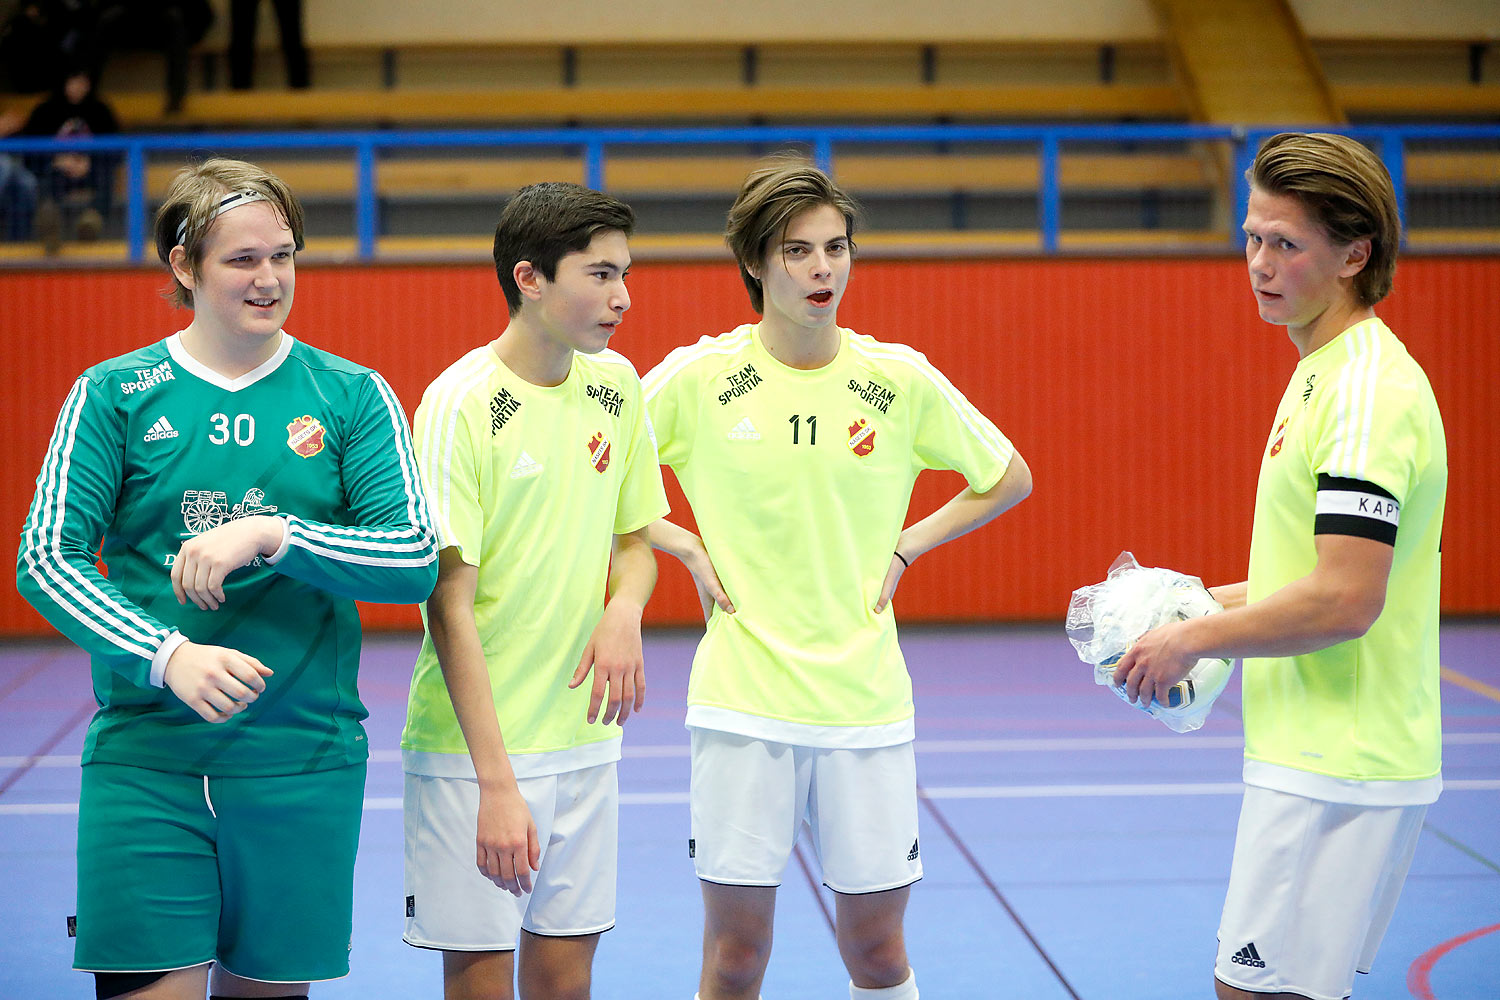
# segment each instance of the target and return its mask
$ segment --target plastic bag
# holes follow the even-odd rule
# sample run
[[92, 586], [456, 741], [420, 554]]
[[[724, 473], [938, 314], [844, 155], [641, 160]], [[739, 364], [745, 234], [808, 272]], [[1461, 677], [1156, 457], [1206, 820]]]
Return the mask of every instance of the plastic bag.
[[1120, 697], [1179, 733], [1200, 729], [1232, 673], [1232, 661], [1218, 658], [1201, 659], [1171, 691], [1166, 706], [1153, 699], [1148, 707], [1130, 703], [1123, 688], [1115, 686], [1112, 676], [1119, 659], [1144, 633], [1165, 624], [1223, 611], [1197, 578], [1166, 569], [1141, 567], [1130, 552], [1123, 552], [1112, 564], [1104, 582], [1075, 590], [1070, 603], [1065, 626], [1069, 639], [1083, 662], [1094, 665], [1094, 683], [1110, 687]]

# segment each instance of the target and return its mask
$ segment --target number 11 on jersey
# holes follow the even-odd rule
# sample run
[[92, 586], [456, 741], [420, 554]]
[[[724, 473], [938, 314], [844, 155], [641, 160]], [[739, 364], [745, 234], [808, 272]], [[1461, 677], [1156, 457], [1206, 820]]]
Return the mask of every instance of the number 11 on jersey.
[[[816, 445], [816, 415], [811, 415], [805, 418], [808, 431], [808, 445]], [[794, 445], [799, 444], [799, 436], [800, 424], [803, 418], [799, 415], [793, 415], [789, 418], [789, 422], [792, 426], [792, 441]]]

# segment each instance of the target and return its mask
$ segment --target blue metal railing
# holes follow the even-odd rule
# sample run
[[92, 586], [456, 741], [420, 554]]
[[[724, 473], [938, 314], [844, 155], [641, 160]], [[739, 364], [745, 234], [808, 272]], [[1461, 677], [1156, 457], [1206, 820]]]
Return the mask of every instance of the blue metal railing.
[[[354, 211], [357, 252], [361, 261], [374, 259], [380, 226], [377, 180], [380, 152], [417, 149], [552, 147], [576, 150], [582, 158], [586, 185], [602, 189], [609, 151], [634, 146], [744, 146], [761, 148], [794, 145], [809, 149], [816, 163], [837, 176], [837, 148], [843, 144], [887, 145], [952, 143], [1030, 145], [1037, 148], [1040, 167], [1036, 214], [1044, 252], [1057, 252], [1062, 228], [1062, 190], [1058, 173], [1064, 144], [1228, 142], [1233, 150], [1236, 220], [1226, 238], [1236, 241], [1249, 190], [1243, 178], [1262, 139], [1285, 129], [1182, 124], [1142, 125], [967, 125], [650, 128], [563, 128], [524, 130], [361, 131], [160, 134], [63, 140], [0, 139], [0, 153], [92, 152], [122, 154], [126, 167], [125, 229], [129, 260], [144, 261], [147, 241], [146, 154], [305, 150], [349, 151], [356, 165]], [[1500, 126], [1464, 125], [1389, 125], [1341, 128], [1337, 130], [1376, 145], [1392, 175], [1403, 220], [1407, 217], [1406, 144], [1415, 141], [1500, 141]]]

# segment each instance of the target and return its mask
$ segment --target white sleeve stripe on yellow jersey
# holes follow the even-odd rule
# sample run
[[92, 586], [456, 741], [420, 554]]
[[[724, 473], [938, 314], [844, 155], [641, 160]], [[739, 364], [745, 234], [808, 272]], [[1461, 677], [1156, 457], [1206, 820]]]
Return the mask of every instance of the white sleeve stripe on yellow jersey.
[[1322, 470], [1336, 476], [1359, 479], [1365, 479], [1369, 440], [1374, 413], [1374, 394], [1378, 374], [1379, 344], [1372, 328], [1352, 330], [1346, 344], [1349, 360], [1340, 374], [1335, 395], [1335, 423], [1329, 449], [1329, 468]]
[[1367, 468], [1369, 447], [1376, 406], [1376, 392], [1381, 361], [1380, 354], [1380, 342], [1376, 329], [1371, 325], [1361, 332], [1368, 339], [1367, 384], [1364, 400], [1364, 409], [1357, 466], [1362, 472]]
[[[79, 377], [62, 408], [41, 474], [42, 486], [34, 504], [32, 522], [28, 526], [23, 552], [30, 576], [56, 604], [84, 626], [124, 651], [151, 658], [167, 633], [156, 628], [111, 597], [61, 556], [62, 527], [67, 515], [67, 486], [77, 428], [87, 397], [88, 379]], [[66, 597], [53, 587], [53, 582], [71, 597]], [[48, 522], [55, 510], [56, 520], [49, 528]]]
[[647, 375], [643, 383], [647, 400], [652, 400], [663, 387], [685, 368], [694, 362], [703, 358], [718, 355], [731, 355], [743, 350], [749, 338], [749, 327], [741, 327], [720, 338], [702, 337], [697, 343], [677, 348], [673, 351]]
[[587, 356], [589, 360], [618, 365], [628, 368], [635, 373], [635, 366], [631, 360], [618, 352], [606, 349], [595, 354]]
[[1348, 422], [1343, 428], [1338, 447], [1334, 454], [1340, 469], [1346, 470], [1351, 474], [1362, 474], [1363, 470], [1359, 467], [1357, 446], [1359, 430], [1366, 408], [1366, 366], [1369, 359], [1364, 349], [1363, 329], [1355, 329], [1346, 340], [1345, 350], [1350, 356], [1350, 362], [1345, 373], [1349, 378], [1349, 408], [1345, 416]]
[[[456, 428], [457, 414], [469, 391], [488, 377], [488, 368], [481, 357], [475, 356], [461, 361], [433, 386], [429, 411], [426, 416], [420, 456], [431, 506], [439, 528], [440, 544], [445, 547], [453, 544], [455, 537], [450, 518], [450, 502], [451, 488], [447, 458], [451, 456], [451, 440]], [[446, 455], [439, 455], [439, 443], [446, 428], [449, 447]]]
[[[892, 360], [904, 363], [930, 381], [977, 440], [1000, 462], [1008, 464], [1014, 454], [1014, 447], [993, 426], [973, 404], [968, 401], [935, 366], [921, 358], [915, 350], [903, 345], [880, 344], [884, 351], [858, 344], [851, 337], [850, 345], [858, 354], [873, 360]], [[898, 346], [905, 350], [897, 351]]]
[[851, 344], [857, 352], [868, 358], [894, 360], [905, 363], [928, 379], [939, 391], [977, 438], [983, 443], [1000, 459], [1008, 462], [1015, 450], [998, 430], [983, 415], [941, 372], [914, 349], [905, 345], [881, 344], [876, 348], [855, 343], [851, 338]]
[[476, 387], [484, 383], [488, 376], [488, 371], [481, 369], [472, 375], [461, 385], [455, 386], [453, 401], [441, 412], [445, 418], [441, 464], [439, 470], [443, 484], [442, 499], [444, 518], [449, 525], [451, 539], [451, 499], [452, 491], [451, 462], [458, 426], [457, 413], [466, 401], [469, 393]]
[[434, 474], [432, 462], [434, 433], [441, 422], [440, 415], [440, 400], [449, 387], [449, 382], [441, 377], [427, 388], [417, 410], [414, 430], [419, 435], [416, 444], [417, 458], [432, 515], [439, 537], [438, 543], [440, 549], [451, 543], [452, 531], [448, 521], [447, 512], [439, 498], [439, 480]]

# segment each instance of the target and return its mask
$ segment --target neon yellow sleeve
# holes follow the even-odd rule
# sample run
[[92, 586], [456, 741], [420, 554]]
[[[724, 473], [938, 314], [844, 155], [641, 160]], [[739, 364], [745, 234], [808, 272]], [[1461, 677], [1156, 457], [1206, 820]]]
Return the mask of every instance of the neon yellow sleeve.
[[954, 470], [962, 474], [975, 492], [986, 492], [1002, 477], [1014, 453], [1014, 447], [989, 418], [981, 412], [939, 371], [917, 353], [910, 391], [920, 401], [914, 439], [914, 454], [922, 468]]
[[622, 477], [619, 501], [616, 511], [614, 533], [622, 534], [637, 530], [668, 513], [669, 509], [663, 486], [657, 447], [650, 429], [650, 419], [638, 383], [635, 398], [631, 401], [636, 417], [633, 422], [627, 456], [627, 464]]
[[696, 407], [692, 398], [692, 387], [695, 383], [691, 370], [684, 370], [676, 363], [685, 348], [678, 348], [649, 373], [644, 380], [648, 414], [654, 428], [659, 462], [676, 469], [689, 460], [696, 419]]
[[464, 561], [477, 567], [480, 563], [484, 523], [477, 457], [478, 444], [473, 431], [472, 399], [479, 398], [446, 380], [440, 380], [429, 387], [416, 413], [414, 433], [418, 458], [432, 516], [439, 534], [440, 548], [457, 547]]

